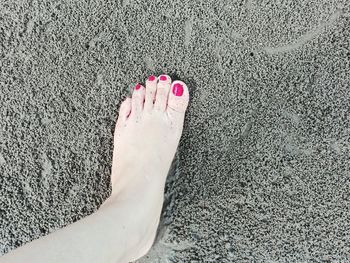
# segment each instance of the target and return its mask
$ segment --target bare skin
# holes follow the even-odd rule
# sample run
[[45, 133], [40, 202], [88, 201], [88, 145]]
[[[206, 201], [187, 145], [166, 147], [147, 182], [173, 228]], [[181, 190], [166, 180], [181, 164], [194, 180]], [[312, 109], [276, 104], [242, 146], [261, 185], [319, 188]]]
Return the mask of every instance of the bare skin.
[[159, 78], [151, 76], [146, 80], [146, 87], [139, 84], [135, 87], [131, 98], [127, 98], [121, 105], [114, 135], [114, 148], [111, 181], [112, 185], [112, 194], [102, 205], [98, 211], [87, 217], [66, 227], [14, 250], [0, 258], [0, 263], [18, 263], [23, 262], [34, 263], [55, 262], [74, 263], [78, 262], [121, 263], [133, 261], [145, 255], [152, 246], [158, 225], [163, 201], [164, 187], [167, 174], [178, 145], [182, 132], [185, 113], [189, 99], [188, 87], [181, 81], [172, 82], [169, 76], [162, 74]]

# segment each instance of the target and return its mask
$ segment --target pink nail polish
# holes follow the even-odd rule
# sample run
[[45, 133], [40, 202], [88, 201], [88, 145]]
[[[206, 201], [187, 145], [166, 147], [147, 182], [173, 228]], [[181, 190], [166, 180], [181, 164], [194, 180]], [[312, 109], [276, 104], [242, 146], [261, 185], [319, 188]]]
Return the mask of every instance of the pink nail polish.
[[154, 75], [150, 75], [148, 79], [150, 81], [154, 81], [155, 80], [155, 76]]
[[139, 90], [141, 87], [140, 83], [139, 85], [138, 83], [135, 87], [135, 90]]
[[175, 83], [173, 86], [172, 91], [175, 96], [179, 96], [179, 97], [183, 95], [184, 90], [183, 86], [179, 83]]
[[167, 80], [167, 76], [163, 75], [161, 75], [160, 78], [161, 81], [166, 81]]

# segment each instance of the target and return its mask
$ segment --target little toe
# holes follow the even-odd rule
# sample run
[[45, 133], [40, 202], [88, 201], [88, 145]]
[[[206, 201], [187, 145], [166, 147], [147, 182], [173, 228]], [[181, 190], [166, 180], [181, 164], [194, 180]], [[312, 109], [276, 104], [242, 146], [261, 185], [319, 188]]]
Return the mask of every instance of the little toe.
[[184, 119], [185, 114], [189, 101], [189, 91], [187, 86], [184, 82], [180, 81], [174, 81], [171, 86], [171, 90], [170, 90], [168, 98], [167, 111], [170, 116], [179, 120], [180, 121]]
[[132, 117], [139, 116], [143, 110], [144, 105], [145, 93], [145, 88], [141, 84], [137, 84], [134, 89], [132, 96], [131, 105], [132, 107], [130, 117]]
[[154, 109], [160, 111], [165, 111], [167, 103], [168, 95], [170, 88], [171, 84], [171, 80], [170, 76], [166, 75], [162, 75], [160, 76], [157, 84], [156, 97], [154, 105]]
[[129, 117], [131, 110], [131, 98], [128, 97], [122, 102], [119, 109], [119, 113], [116, 125], [117, 129], [122, 127], [124, 126], [126, 122], [128, 117]]
[[149, 111], [149, 110], [153, 109], [154, 102], [155, 100], [157, 85], [157, 79], [154, 75], [150, 75], [146, 81], [145, 101], [144, 106], [145, 111]]

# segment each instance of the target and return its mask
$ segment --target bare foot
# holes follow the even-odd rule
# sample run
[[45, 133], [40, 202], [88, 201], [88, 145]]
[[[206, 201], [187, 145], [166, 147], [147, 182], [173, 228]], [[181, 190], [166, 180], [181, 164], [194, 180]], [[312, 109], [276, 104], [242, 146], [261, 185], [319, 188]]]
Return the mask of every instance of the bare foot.
[[177, 148], [182, 132], [185, 113], [189, 99], [188, 87], [181, 81], [172, 82], [170, 76], [162, 75], [157, 78], [151, 75], [146, 81], [146, 88], [140, 84], [136, 85], [131, 98], [127, 98], [121, 105], [115, 131], [113, 160], [111, 182], [112, 180], [112, 195], [110, 199], [116, 204], [126, 202], [126, 209], [132, 210], [124, 214], [134, 216], [129, 221], [135, 224], [137, 245], [130, 256], [130, 260], [135, 260], [146, 254], [153, 244], [158, 224], [163, 202], [164, 189], [166, 177]]
[[153, 243], [158, 225], [163, 202], [163, 194], [166, 177], [182, 133], [184, 117], [189, 99], [188, 87], [181, 81], [171, 82], [170, 76], [162, 75], [157, 79], [151, 75], [146, 82], [146, 89], [140, 85], [135, 86], [132, 97], [125, 100], [122, 104], [117, 122], [114, 140], [114, 149], [111, 182], [112, 186], [112, 194], [103, 204], [98, 211], [68, 226], [29, 243], [1, 257], [0, 261], [8, 263], [31, 262], [39, 263], [48, 262], [109, 262], [129, 262], [138, 259], [147, 253]]

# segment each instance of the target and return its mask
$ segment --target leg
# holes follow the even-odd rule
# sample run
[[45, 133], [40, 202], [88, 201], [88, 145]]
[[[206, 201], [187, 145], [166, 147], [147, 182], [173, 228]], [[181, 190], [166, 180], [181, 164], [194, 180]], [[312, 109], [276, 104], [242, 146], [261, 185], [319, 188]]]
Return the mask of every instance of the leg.
[[104, 203], [97, 212], [71, 225], [25, 245], [0, 258], [0, 262], [14, 263], [25, 262], [31, 263], [52, 262], [102, 262], [128, 262], [140, 258], [151, 248], [156, 232], [163, 201], [163, 195], [166, 176], [177, 148], [182, 133], [183, 121], [189, 98], [188, 90], [185, 84], [179, 81], [171, 82], [170, 76], [162, 75], [158, 79], [152, 76], [146, 81], [146, 88], [140, 85], [136, 86], [131, 99], [126, 99], [121, 107], [114, 138], [114, 149], [111, 182], [112, 180], [112, 194]]

